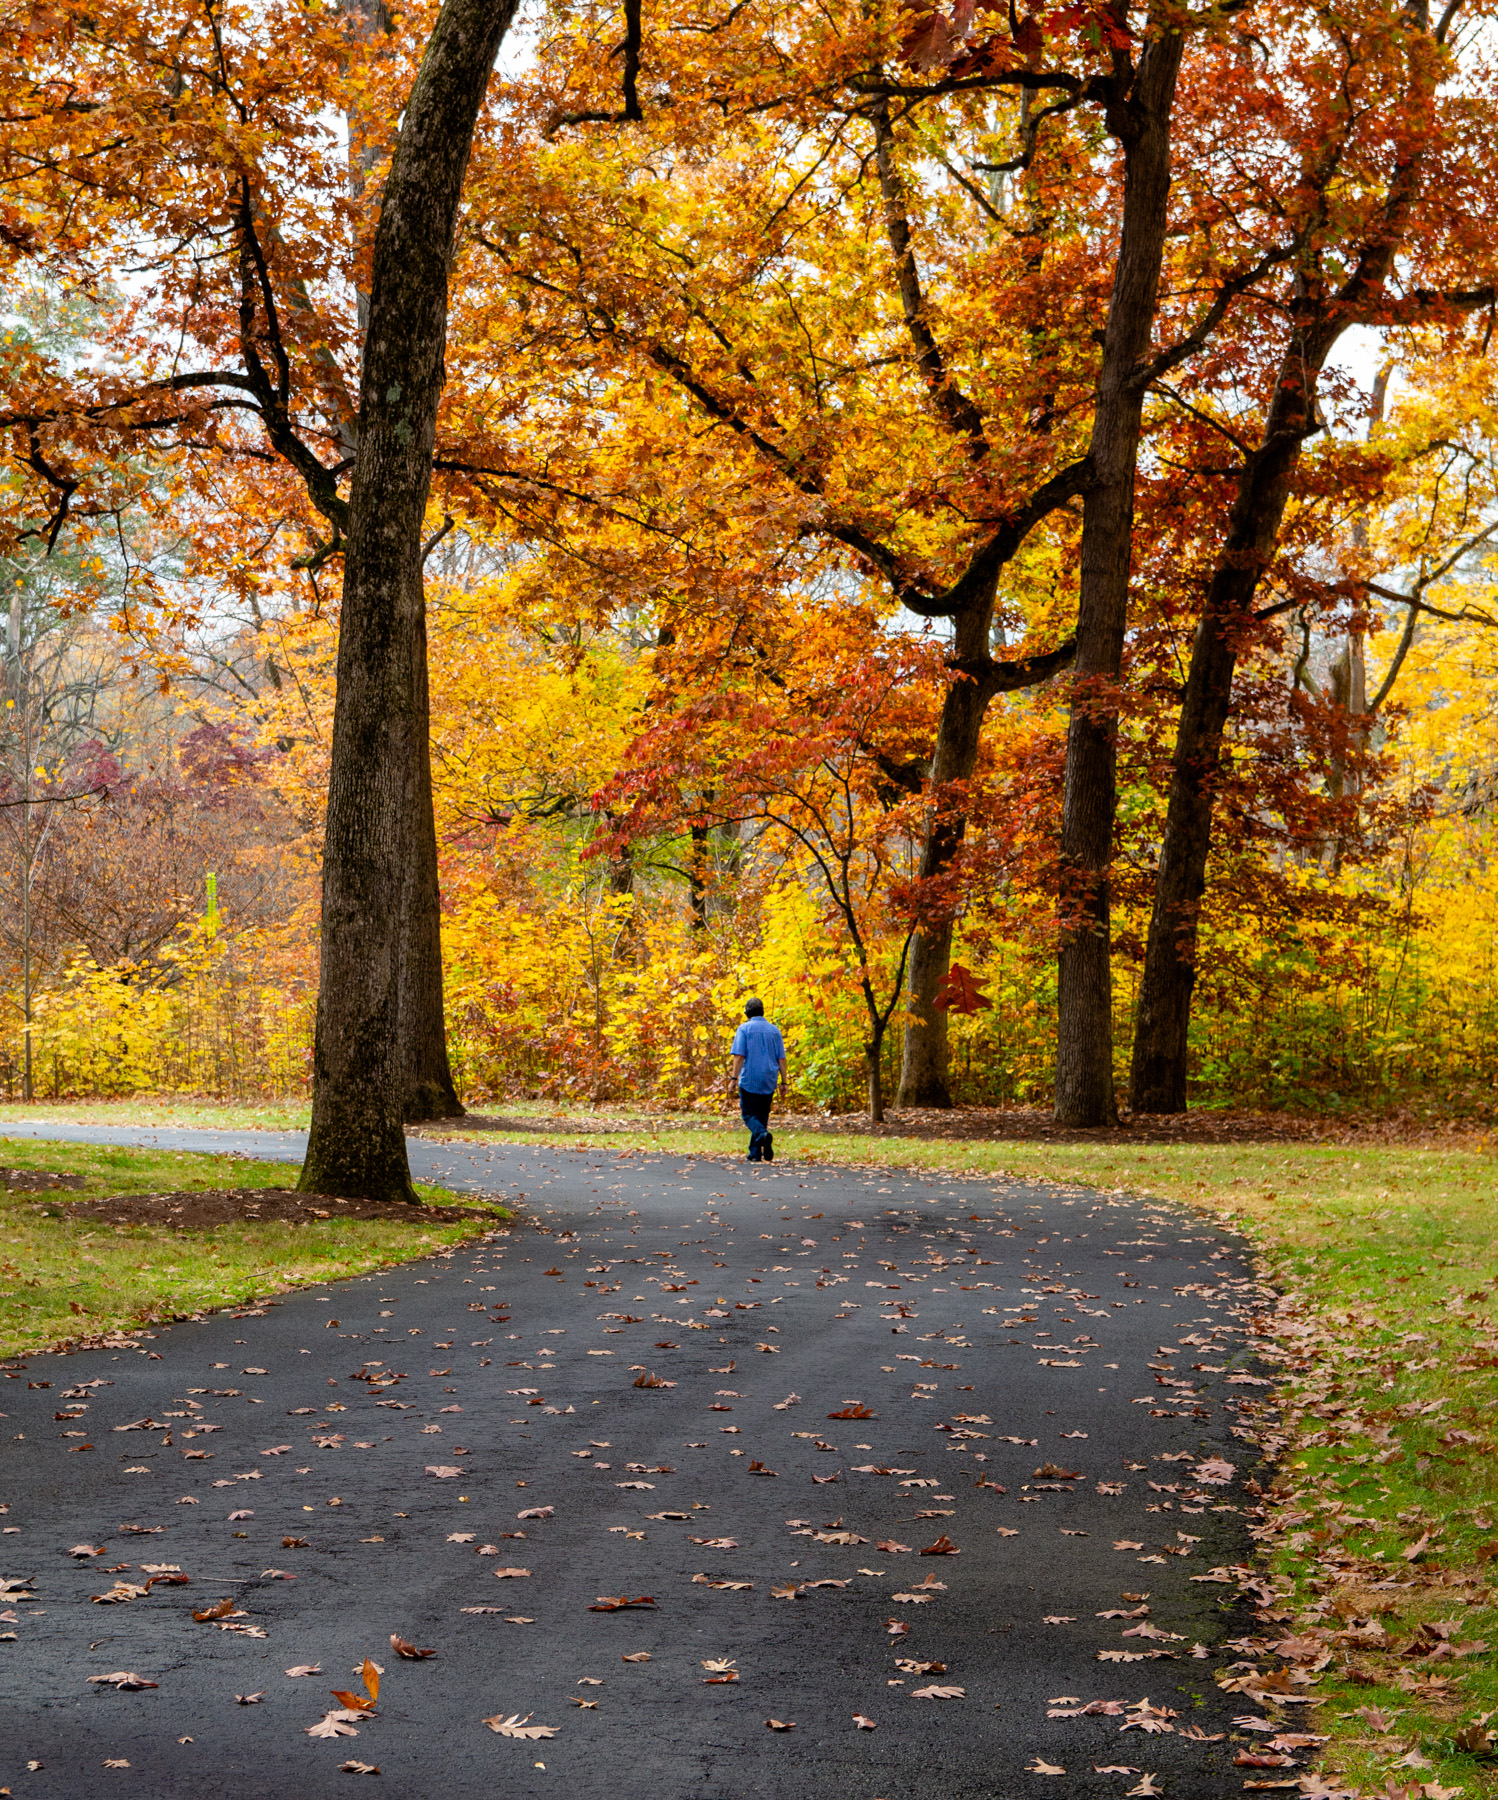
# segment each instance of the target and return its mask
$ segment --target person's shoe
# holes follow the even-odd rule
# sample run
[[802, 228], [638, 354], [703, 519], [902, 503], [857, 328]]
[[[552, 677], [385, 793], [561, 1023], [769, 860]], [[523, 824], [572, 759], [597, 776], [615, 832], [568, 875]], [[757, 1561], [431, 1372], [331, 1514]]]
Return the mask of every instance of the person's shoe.
[[747, 1154], [745, 1160], [749, 1163], [758, 1163], [764, 1159], [758, 1154], [752, 1152]]
[[764, 1136], [762, 1146], [763, 1161], [770, 1162], [774, 1161], [773, 1134], [767, 1130]]

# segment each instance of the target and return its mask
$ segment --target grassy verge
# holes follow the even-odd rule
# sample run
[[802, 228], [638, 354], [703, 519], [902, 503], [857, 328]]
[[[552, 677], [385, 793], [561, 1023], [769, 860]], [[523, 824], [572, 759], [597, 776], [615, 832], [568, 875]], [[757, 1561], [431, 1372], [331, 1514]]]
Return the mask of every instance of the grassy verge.
[[[1242, 1230], [1260, 1247], [1264, 1271], [1284, 1296], [1262, 1339], [1284, 1362], [1283, 1417], [1264, 1437], [1278, 1460], [1261, 1530], [1262, 1552], [1279, 1593], [1265, 1606], [1257, 1637], [1234, 1644], [1241, 1660], [1224, 1678], [1240, 1683], [1244, 1712], [1327, 1738], [1320, 1754], [1325, 1786], [1303, 1785], [1291, 1769], [1254, 1771], [1247, 1778], [1312, 1793], [1356, 1793], [1419, 1800], [1498, 1795], [1488, 1724], [1498, 1725], [1498, 1612], [1490, 1579], [1498, 1568], [1498, 1187], [1498, 1154], [1480, 1138], [1394, 1141], [1350, 1133], [1342, 1142], [1249, 1144], [1019, 1144], [782, 1134], [782, 1159], [1015, 1176], [1159, 1195], [1194, 1207]], [[555, 1137], [557, 1144], [678, 1154], [743, 1154], [740, 1131]], [[1279, 1710], [1256, 1684], [1268, 1677], [1321, 1703]]]
[[248, 1102], [224, 1102], [171, 1096], [120, 1100], [72, 1099], [0, 1102], [0, 1122], [64, 1122], [77, 1124], [238, 1130], [255, 1129], [276, 1131], [306, 1129], [310, 1118], [310, 1102], [303, 1100]]
[[[305, 1283], [331, 1280], [409, 1259], [494, 1228], [493, 1212], [476, 1214], [472, 1223], [439, 1223], [413, 1207], [410, 1220], [332, 1220], [303, 1225], [245, 1221], [200, 1231], [150, 1226], [122, 1227], [63, 1215], [59, 1208], [74, 1199], [165, 1190], [281, 1186], [294, 1180], [295, 1167], [226, 1157], [0, 1137], [0, 1167], [50, 1170], [83, 1177], [83, 1187], [50, 1193], [0, 1192], [0, 1355], [8, 1356], [251, 1299]], [[464, 1205], [468, 1197], [417, 1184], [422, 1198], [443, 1205]]]

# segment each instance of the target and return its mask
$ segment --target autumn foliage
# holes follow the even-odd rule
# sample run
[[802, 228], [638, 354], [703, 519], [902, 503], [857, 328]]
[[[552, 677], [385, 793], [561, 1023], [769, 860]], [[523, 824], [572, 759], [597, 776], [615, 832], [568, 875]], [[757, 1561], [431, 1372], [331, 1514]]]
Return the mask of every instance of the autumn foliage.
[[[1498, 1038], [1491, 847], [1498, 763], [1493, 724], [1495, 105], [1485, 5], [1324, 8], [1275, 0], [1169, 19], [1160, 7], [820, 7], [756, 0], [691, 19], [552, 2], [527, 48], [506, 53], [479, 117], [454, 253], [424, 563], [447, 1017], [455, 1077], [471, 1104], [515, 1094], [716, 1104], [726, 1023], [753, 988], [788, 1032], [795, 1092], [817, 1105], [1048, 1100], [1077, 955], [1105, 977], [1090, 1002], [1108, 1077], [1137, 1101], [1357, 1102], [1431, 1089], [1490, 1104]], [[38, 1088], [294, 1090], [307, 1079], [319, 854], [374, 230], [398, 117], [437, 13], [345, 5], [307, 9], [25, 9], [0, 27], [0, 243], [17, 295], [0, 361], [5, 551], [20, 600], [8, 655], [3, 834], [13, 901], [34, 863], [35, 920], [7, 933], [7, 1079], [20, 1083], [29, 1010]], [[1129, 208], [1145, 102], [1169, 152], [1152, 277]], [[80, 623], [115, 655], [93, 738], [57, 731], [58, 697], [80, 669]], [[101, 756], [120, 772], [108, 792], [50, 807]], [[223, 885], [210, 931], [202, 882], [210, 867]], [[72, 647], [47, 661], [49, 619]]]

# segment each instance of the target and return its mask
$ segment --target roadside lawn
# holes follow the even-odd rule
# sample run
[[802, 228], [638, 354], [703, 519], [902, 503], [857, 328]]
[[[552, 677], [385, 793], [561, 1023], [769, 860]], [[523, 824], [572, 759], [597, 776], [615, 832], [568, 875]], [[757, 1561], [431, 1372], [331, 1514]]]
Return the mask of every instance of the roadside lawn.
[[[1329, 1130], [1321, 1141], [1021, 1143], [777, 1132], [777, 1158], [1013, 1176], [1173, 1199], [1240, 1230], [1259, 1247], [1261, 1272], [1281, 1297], [1257, 1322], [1264, 1354], [1284, 1367], [1284, 1383], [1259, 1417], [1257, 1435], [1271, 1459], [1258, 1534], [1267, 1571], [1257, 1634], [1231, 1644], [1238, 1660], [1218, 1678], [1243, 1697], [1244, 1747], [1245, 1788], [1411, 1800], [1498, 1795], [1498, 1610], [1492, 1585], [1498, 1565], [1498, 1144], [1481, 1136]], [[695, 1130], [628, 1135], [557, 1132], [549, 1141], [622, 1153], [743, 1154], [743, 1132]], [[1312, 1741], [1284, 1751], [1269, 1746], [1284, 1731]]]
[[[240, 1219], [202, 1229], [69, 1217], [64, 1209], [74, 1202], [110, 1197], [199, 1190], [265, 1189], [293, 1184], [297, 1166], [228, 1157], [0, 1137], [0, 1171], [24, 1184], [28, 1171], [50, 1171], [69, 1179], [63, 1187], [34, 1189], [0, 1185], [0, 1356], [10, 1357], [208, 1309], [241, 1303], [291, 1287], [363, 1272], [427, 1254], [441, 1246], [482, 1234], [504, 1221], [492, 1206], [457, 1221], [412, 1207], [407, 1217], [312, 1219], [306, 1223]], [[479, 1209], [487, 1203], [418, 1184], [427, 1205]]]

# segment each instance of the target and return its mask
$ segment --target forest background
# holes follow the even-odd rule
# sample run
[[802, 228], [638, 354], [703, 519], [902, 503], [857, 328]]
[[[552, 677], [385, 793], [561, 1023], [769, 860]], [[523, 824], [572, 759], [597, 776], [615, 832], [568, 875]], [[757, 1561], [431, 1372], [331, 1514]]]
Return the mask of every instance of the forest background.
[[[1193, 1104], [1492, 1112], [1498, 1075], [1498, 662], [1491, 541], [1498, 532], [1489, 23], [1480, 8], [1224, 6], [1162, 26], [1162, 9], [826, 11], [754, 4], [702, 19], [557, 5], [536, 10], [482, 117], [457, 248], [425, 570], [448, 1049], [470, 1107], [521, 1097], [719, 1107], [728, 1029], [754, 991], [788, 1035], [794, 1103], [846, 1112], [898, 1092], [914, 1029], [942, 1033], [946, 1098], [968, 1105], [1046, 1104], [1055, 1082], [1058, 955], [1088, 908], [1064, 856], [1063, 771], [1075, 718], [1105, 712], [1118, 763], [1107, 937], [1116, 1081], [1126, 1088], [1152, 919], [1195, 973], [1185, 1064]], [[432, 10], [324, 9], [12, 10], [3, 29], [14, 107], [5, 138], [7, 635], [0, 777], [1, 1077], [6, 1093], [300, 1095], [309, 1083], [343, 507], [379, 181]], [[1115, 672], [1075, 674], [1089, 451], [1126, 186], [1110, 79], [1166, 30], [1190, 35], [1171, 116], [1173, 182], [1141, 396], [1128, 612]], [[1215, 802], [1201, 903], [1166, 911], [1159, 872], [1195, 656], [1229, 644], [1227, 720], [1186, 771]], [[1231, 530], [1275, 438], [1289, 368], [1308, 412], [1250, 557]], [[1215, 582], [1253, 563], [1247, 605], [1213, 614]]]

